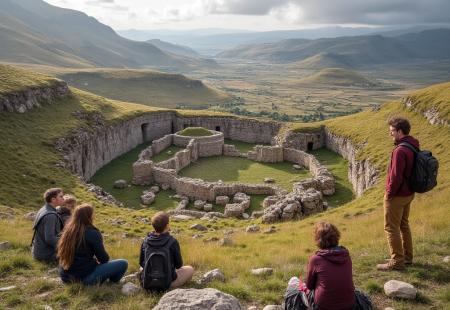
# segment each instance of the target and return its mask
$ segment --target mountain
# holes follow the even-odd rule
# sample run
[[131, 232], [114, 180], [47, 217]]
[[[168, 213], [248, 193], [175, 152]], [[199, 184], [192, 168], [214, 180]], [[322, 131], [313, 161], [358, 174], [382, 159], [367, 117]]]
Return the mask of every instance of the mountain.
[[150, 43], [138, 42], [123, 38], [118, 35], [109, 27], [79, 11], [65, 9], [50, 5], [42, 0], [1, 0], [0, 5], [0, 61], [45, 64], [72, 67], [114, 67], [125, 68], [154, 67], [173, 71], [188, 70], [202, 66], [212, 66], [214, 62], [195, 59], [166, 53]]
[[303, 84], [318, 85], [316, 84], [335, 86], [345, 86], [368, 87], [372, 87], [381, 85], [375, 81], [374, 81], [355, 71], [338, 68], [327, 68], [322, 70], [312, 75], [301, 79], [296, 83]]
[[427, 30], [419, 33], [403, 35], [391, 38], [378, 35], [348, 37], [326, 38], [313, 40], [301, 39], [292, 39], [280, 41], [275, 43], [257, 44], [253, 44], [242, 46], [238, 48], [223, 52], [216, 56], [220, 58], [233, 58], [264, 61], [279, 63], [289, 63], [303, 60], [321, 53], [332, 53], [341, 57], [340, 59], [349, 65], [356, 66], [400, 62], [407, 62], [411, 60], [419, 58], [433, 59], [450, 58], [450, 29], [436, 29], [434, 30]]
[[188, 47], [163, 41], [159, 39], [152, 39], [145, 41], [157, 47], [163, 51], [172, 53], [178, 55], [197, 58], [201, 55], [194, 50]]
[[231, 98], [225, 93], [206, 85], [201, 81], [188, 78], [180, 74], [172, 74], [155, 71], [143, 70], [135, 70], [93, 69], [80, 71], [70, 70], [65, 70], [59, 73], [54, 74], [59, 78], [64, 80], [71, 86], [109, 98], [124, 101], [140, 103], [152, 106], [168, 108], [184, 107], [194, 109], [207, 108], [212, 104], [216, 104], [224, 102]]

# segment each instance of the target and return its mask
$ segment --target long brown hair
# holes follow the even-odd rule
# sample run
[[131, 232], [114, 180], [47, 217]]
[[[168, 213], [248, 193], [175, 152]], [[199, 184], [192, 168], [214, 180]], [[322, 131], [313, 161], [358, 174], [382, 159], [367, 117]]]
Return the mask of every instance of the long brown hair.
[[93, 226], [93, 216], [94, 208], [89, 204], [85, 203], [76, 207], [64, 228], [62, 235], [58, 241], [57, 250], [57, 254], [60, 264], [65, 270], [69, 269], [73, 262], [76, 250], [84, 240], [86, 227]]

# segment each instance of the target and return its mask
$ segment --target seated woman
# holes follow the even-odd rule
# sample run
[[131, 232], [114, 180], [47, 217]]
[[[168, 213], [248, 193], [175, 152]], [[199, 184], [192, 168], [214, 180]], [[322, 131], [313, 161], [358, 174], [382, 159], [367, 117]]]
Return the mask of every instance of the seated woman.
[[58, 242], [57, 251], [60, 267], [60, 274], [62, 281], [66, 283], [70, 282], [79, 281], [86, 285], [91, 285], [100, 284], [109, 279], [112, 282], [119, 282], [127, 270], [128, 264], [127, 260], [121, 259], [113, 260], [109, 261], [109, 256], [105, 250], [101, 233], [93, 224], [93, 218], [94, 208], [89, 204], [83, 204], [76, 207], [64, 229], [61, 237]]
[[306, 283], [304, 283], [296, 277], [290, 279], [288, 288], [285, 297], [285, 309], [294, 310], [308, 309], [333, 310], [359, 309], [355, 299], [355, 291], [352, 278], [352, 262], [349, 253], [347, 249], [339, 245], [340, 232], [334, 225], [324, 222], [320, 222], [315, 226], [314, 235], [314, 240], [319, 249], [309, 260], [307, 271]]

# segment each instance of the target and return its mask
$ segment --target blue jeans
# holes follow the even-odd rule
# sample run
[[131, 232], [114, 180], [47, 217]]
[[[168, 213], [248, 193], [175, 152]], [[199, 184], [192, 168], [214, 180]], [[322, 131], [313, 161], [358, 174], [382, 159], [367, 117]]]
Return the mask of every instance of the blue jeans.
[[82, 281], [84, 285], [94, 285], [102, 283], [108, 279], [112, 282], [119, 282], [125, 273], [128, 267], [128, 263], [127, 260], [121, 259], [112, 260], [104, 264], [97, 265], [94, 271], [89, 275], [85, 277]]

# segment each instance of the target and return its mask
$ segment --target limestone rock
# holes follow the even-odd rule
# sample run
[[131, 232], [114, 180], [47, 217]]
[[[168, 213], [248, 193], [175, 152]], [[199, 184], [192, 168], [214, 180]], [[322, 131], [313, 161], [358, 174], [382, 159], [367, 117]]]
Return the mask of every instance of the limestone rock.
[[390, 280], [384, 284], [384, 290], [385, 294], [389, 297], [408, 299], [414, 299], [416, 298], [417, 290], [415, 287], [408, 283], [400, 281], [394, 280]]
[[16, 286], [12, 285], [14, 286], [2, 287], [0, 288], [0, 292], [4, 292], [12, 290], [18, 287]]
[[154, 193], [150, 191], [145, 191], [143, 195], [140, 196], [142, 204], [147, 205], [149, 205], [153, 203], [155, 198], [155, 194]]
[[262, 309], [265, 310], [282, 310], [284, 309], [282, 305], [267, 305]]
[[155, 194], [159, 192], [160, 190], [159, 186], [152, 186], [151, 188], [150, 186], [150, 191], [154, 193]]
[[301, 170], [302, 168], [300, 165], [296, 164], [295, 164], [291, 167], [293, 167], [293, 169], [297, 170]]
[[175, 214], [177, 215], [172, 215], [171, 218], [173, 221], [186, 221], [194, 219], [194, 217], [187, 215], [179, 214]]
[[168, 190], [170, 187], [170, 185], [166, 183], [165, 183], [161, 185], [162, 190]]
[[244, 210], [243, 209], [240, 203], [234, 203], [232, 204], [226, 204], [224, 212], [224, 216], [227, 217], [233, 217], [240, 218], [242, 215]]
[[270, 227], [264, 230], [263, 231], [264, 234], [271, 234], [276, 232], [276, 228], [273, 226]]
[[196, 234], [191, 237], [194, 239], [199, 239], [203, 237], [203, 235], [201, 234]]
[[275, 179], [267, 177], [263, 179], [264, 183], [275, 183]]
[[136, 294], [140, 289], [138, 286], [131, 282], [127, 282], [127, 283], [123, 285], [121, 290], [122, 294], [127, 295], [125, 296], [130, 296]]
[[449, 263], [450, 261], [450, 256], [447, 256], [443, 258], [443, 262], [445, 263]]
[[280, 198], [276, 196], [270, 196], [266, 197], [263, 201], [263, 208], [266, 208], [276, 203]]
[[204, 226], [198, 223], [194, 224], [190, 227], [190, 228], [194, 230], [202, 231], [206, 231], [208, 230], [207, 227]]
[[253, 269], [251, 270], [251, 274], [260, 276], [261, 275], [271, 275], [273, 272], [273, 268], [263, 267], [265, 268], [259, 268]]
[[258, 232], [260, 231], [260, 227], [257, 225], [251, 225], [247, 227], [246, 230], [247, 233], [253, 233]]
[[199, 284], [204, 285], [209, 283], [215, 280], [223, 282], [225, 282], [225, 277], [221, 270], [219, 269], [214, 269], [204, 274], [200, 280], [198, 282]]
[[227, 196], [217, 196], [216, 199], [216, 204], [221, 205], [226, 205], [229, 201], [229, 197]]
[[194, 289], [175, 289], [165, 294], [153, 310], [178, 310], [182, 309], [211, 310], [239, 310], [243, 309], [238, 300], [233, 296], [212, 288], [198, 289]]
[[233, 246], [234, 243], [232, 239], [228, 237], [225, 236], [224, 238], [220, 239], [219, 244], [221, 246]]
[[0, 251], [4, 251], [10, 249], [11, 245], [8, 241], [3, 241], [5, 242], [0, 242]]
[[186, 209], [189, 203], [189, 201], [187, 200], [181, 200], [178, 204], [177, 208], [175, 209], [179, 210], [183, 210]]
[[242, 216], [242, 218], [246, 220], [250, 218], [250, 217], [247, 213], [243, 213]]
[[240, 203], [247, 200], [250, 200], [250, 196], [247, 195], [247, 194], [240, 192], [239, 192], [235, 194], [233, 198], [233, 202], [236, 203]]
[[118, 189], [122, 189], [127, 187], [128, 185], [127, 181], [122, 179], [120, 179], [115, 181], [113, 187]]
[[45, 305], [44, 308], [44, 310], [53, 310], [53, 308], [49, 305]]
[[34, 221], [36, 216], [37, 212], [28, 212], [30, 213], [26, 213], [24, 216], [25, 219], [32, 221]]
[[122, 277], [123, 278], [119, 281], [122, 283], [126, 283], [130, 281], [137, 280], [138, 278], [139, 272], [134, 272], [136, 273], [132, 273]]
[[208, 203], [204, 205], [203, 208], [204, 211], [209, 212], [213, 210], [213, 205]]
[[205, 201], [201, 200], [195, 200], [194, 205], [195, 208], [201, 210], [202, 210], [204, 206], [206, 203]]

